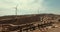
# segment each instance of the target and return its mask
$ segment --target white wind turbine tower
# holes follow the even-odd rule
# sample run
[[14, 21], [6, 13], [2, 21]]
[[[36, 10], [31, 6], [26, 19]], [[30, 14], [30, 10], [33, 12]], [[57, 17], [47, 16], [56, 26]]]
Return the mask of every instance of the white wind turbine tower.
[[18, 9], [19, 1], [17, 0], [17, 2], [18, 2], [14, 8], [15, 9], [15, 13], [16, 17], [14, 18], [17, 18], [17, 15], [18, 11], [17, 13]]
[[14, 8], [15, 10], [15, 18], [17, 22], [17, 17], [18, 9], [19, 1], [16, 2], [18, 2]]
[[15, 8], [15, 9], [16, 19], [17, 17], [17, 16], [18, 4], [17, 4]]

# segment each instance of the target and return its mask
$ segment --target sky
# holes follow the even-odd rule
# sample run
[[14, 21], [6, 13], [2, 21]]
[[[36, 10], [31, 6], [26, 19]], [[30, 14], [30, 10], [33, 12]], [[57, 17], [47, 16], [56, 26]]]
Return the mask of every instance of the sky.
[[16, 15], [15, 13], [16, 9], [15, 9], [17, 5], [17, 15], [22, 15], [33, 14], [41, 14], [45, 13], [54, 14], [60, 14], [60, 0], [0, 0], [0, 16], [11, 15]]

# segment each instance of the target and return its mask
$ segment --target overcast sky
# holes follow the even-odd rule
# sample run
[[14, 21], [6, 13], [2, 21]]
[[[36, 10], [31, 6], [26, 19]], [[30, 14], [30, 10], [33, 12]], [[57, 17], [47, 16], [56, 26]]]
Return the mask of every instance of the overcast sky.
[[16, 14], [21, 15], [32, 14], [36, 14], [40, 13], [38, 14], [43, 13], [47, 13], [60, 14], [60, 0], [0, 0], [0, 16], [11, 15], [15, 15], [15, 8], [18, 3], [17, 10], [18, 8], [17, 12], [19, 12]]

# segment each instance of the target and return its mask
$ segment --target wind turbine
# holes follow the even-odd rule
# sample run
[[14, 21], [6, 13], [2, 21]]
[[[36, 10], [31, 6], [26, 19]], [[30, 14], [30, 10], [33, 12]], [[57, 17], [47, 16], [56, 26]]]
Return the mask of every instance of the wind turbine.
[[[17, 15], [18, 7], [19, 3], [18, 2], [15, 7], [15, 13], [17, 19]], [[19, 0], [17, 1], [19, 2]]]
[[15, 8], [15, 13], [17, 19], [17, 16], [18, 4], [17, 4]]

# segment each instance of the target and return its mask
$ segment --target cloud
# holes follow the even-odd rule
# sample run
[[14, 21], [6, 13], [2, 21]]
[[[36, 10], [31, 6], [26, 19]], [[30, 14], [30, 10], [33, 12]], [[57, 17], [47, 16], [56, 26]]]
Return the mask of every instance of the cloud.
[[59, 5], [60, 1], [59, 3], [58, 0], [0, 0], [0, 16], [3, 15], [1, 16], [8, 15], [15, 15], [15, 8], [18, 3], [18, 8], [17, 6], [18, 10], [18, 15], [33, 14], [44, 13], [52, 13], [59, 14], [60, 12], [60, 6], [59, 8], [60, 4]]
[[42, 9], [41, 10], [45, 8], [43, 7], [42, 2], [44, 1], [40, 0], [27, 0], [23, 1], [25, 0], [21, 0], [19, 1], [23, 4], [19, 4], [18, 9], [29, 10], [29, 11], [31, 10], [35, 11], [34, 10]]
[[[43, 1], [44, 0], [0, 0], [0, 5], [1, 3], [0, 7], [0, 13], [1, 11], [4, 13], [1, 14], [1, 12], [0, 15], [15, 15], [14, 14], [15, 10], [14, 12], [14, 8], [18, 3], [18, 11], [22, 11], [17, 13], [19, 14], [33, 14], [38, 13], [38, 10], [42, 11], [46, 8], [42, 5]], [[8, 10], [8, 14], [7, 12]], [[24, 11], [25, 11], [25, 12], [24, 13]], [[10, 12], [11, 12], [11, 13], [10, 14]], [[26, 12], [27, 12], [28, 13], [26, 13]]]
[[[39, 10], [40, 11], [44, 11], [45, 9], [45, 7], [41, 4], [43, 4], [43, 0], [27, 0], [29, 1], [25, 0], [25, 3], [24, 0], [21, 0], [19, 1], [23, 4], [19, 4], [18, 9], [18, 10], [22, 12], [17, 14], [37, 14]], [[22, 1], [23, 2], [21, 2], [21, 1]]]
[[0, 5], [1, 3], [0, 8], [6, 8], [4, 9], [15, 7], [17, 3], [18, 5], [19, 3], [18, 10], [19, 8], [24, 9], [22, 8], [26, 9], [30, 9], [28, 8], [32, 9], [35, 8], [35, 9], [44, 7], [42, 5], [42, 3], [44, 1], [41, 0], [0, 0]]

